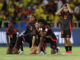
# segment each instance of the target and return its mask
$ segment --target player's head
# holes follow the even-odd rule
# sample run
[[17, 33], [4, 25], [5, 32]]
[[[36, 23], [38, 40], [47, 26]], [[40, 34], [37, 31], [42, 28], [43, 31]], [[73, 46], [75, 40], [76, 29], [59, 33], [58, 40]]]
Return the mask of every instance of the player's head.
[[14, 23], [13, 21], [9, 21], [8, 24], [9, 29], [10, 28], [13, 27]]
[[39, 22], [39, 26], [40, 28], [44, 26], [45, 24], [46, 26], [46, 23], [44, 19], [39, 19], [38, 24]]
[[36, 19], [35, 15], [30, 15], [30, 22], [34, 22]]
[[65, 4], [63, 10], [64, 12], [68, 12], [69, 11], [67, 5], [68, 4]]
[[35, 24], [36, 29], [37, 28], [39, 28], [39, 23], [37, 21]]

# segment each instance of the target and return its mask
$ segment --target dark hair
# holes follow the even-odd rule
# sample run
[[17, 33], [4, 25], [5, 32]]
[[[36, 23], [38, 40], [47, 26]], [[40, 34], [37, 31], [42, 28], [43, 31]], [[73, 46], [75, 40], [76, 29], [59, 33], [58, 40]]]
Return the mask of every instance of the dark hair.
[[47, 22], [43, 19], [39, 19], [38, 22], [40, 22], [44, 24], [45, 25], [47, 25]]
[[65, 6], [67, 7], [68, 2], [67, 4], [66, 2]]
[[32, 15], [35, 19], [36, 22], [37, 20], [36, 16], [32, 14]]

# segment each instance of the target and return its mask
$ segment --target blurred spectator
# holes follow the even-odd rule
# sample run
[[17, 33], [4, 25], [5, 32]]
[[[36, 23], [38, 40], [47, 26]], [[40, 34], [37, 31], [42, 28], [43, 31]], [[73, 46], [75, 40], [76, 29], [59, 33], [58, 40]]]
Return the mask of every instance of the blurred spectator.
[[2, 22], [2, 18], [0, 18], [0, 27], [1, 29]]
[[3, 11], [7, 11], [7, 5], [6, 0], [4, 0], [2, 9]]
[[76, 6], [74, 10], [75, 16], [79, 22], [80, 20], [80, 6]]
[[[58, 22], [60, 22], [61, 19], [60, 16], [56, 16], [55, 13], [55, 12], [61, 8], [63, 4], [68, 3], [69, 3], [72, 8], [72, 10], [74, 10], [73, 22], [74, 21], [80, 21], [80, 0], [0, 0], [0, 27], [1, 25], [3, 21], [3, 20], [7, 20], [20, 21], [25, 21], [23, 20], [28, 21], [30, 19], [30, 15], [33, 14], [37, 17], [37, 19], [41, 18], [45, 19], [48, 23], [49, 24], [50, 23], [52, 24], [51, 25], [57, 26]], [[54, 22], [55, 23], [52, 23], [50, 22]]]
[[57, 3], [57, 10], [58, 10], [62, 7], [63, 3], [61, 0], [58, 0]]
[[43, 0], [43, 3], [42, 1], [43, 5], [47, 5], [48, 4], [48, 0]]
[[74, 13], [77, 14], [80, 12], [80, 7], [78, 6], [77, 5], [74, 9]]

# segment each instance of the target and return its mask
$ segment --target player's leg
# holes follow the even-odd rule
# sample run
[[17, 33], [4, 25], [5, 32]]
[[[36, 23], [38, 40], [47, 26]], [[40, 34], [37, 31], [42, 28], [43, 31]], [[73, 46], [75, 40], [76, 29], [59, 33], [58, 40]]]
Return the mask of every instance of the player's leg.
[[64, 38], [65, 49], [67, 53], [68, 51], [68, 43], [67, 38]]
[[12, 43], [12, 53], [14, 54], [18, 54], [18, 50], [16, 45], [15, 47], [15, 43]]
[[68, 45], [68, 49], [69, 53], [72, 53], [72, 45], [70, 40], [71, 36], [71, 34], [70, 30], [68, 30], [67, 37]]
[[64, 42], [66, 53], [68, 52], [68, 46], [67, 35], [67, 31], [65, 30], [64, 29], [61, 33], [61, 37], [64, 38]]
[[56, 41], [54, 41], [50, 39], [50, 43], [51, 49], [51, 54], [56, 54], [57, 53], [56, 48], [57, 48], [57, 44]]
[[10, 42], [10, 45], [8, 47], [7, 54], [14, 54], [12, 53], [13, 51], [14, 44]]
[[26, 36], [24, 37], [27, 43], [29, 43], [29, 48], [33, 47], [32, 46], [32, 37]]
[[46, 42], [43, 42], [43, 45], [40, 49], [40, 54], [46, 54]]
[[22, 40], [20, 43], [21, 52], [18, 54], [24, 54], [23, 45]]
[[66, 45], [65, 43], [66, 49], [66, 54], [68, 54], [72, 53], [72, 45], [70, 40], [71, 34], [70, 30], [66, 30], [65, 33], [66, 40], [65, 38]]
[[68, 45], [69, 51], [72, 51], [72, 45], [70, 39], [71, 38], [67, 38], [68, 42]]
[[56, 53], [55, 49], [52, 49], [51, 52], [51, 54], [56, 54]]
[[23, 39], [22, 37], [19, 37], [17, 43], [17, 47], [19, 53], [20, 45], [20, 44]]
[[7, 54], [12, 54], [12, 49], [9, 47], [8, 46]]
[[46, 38], [44, 38], [43, 43], [40, 49], [40, 54], [46, 54], [46, 45], [49, 40]]
[[37, 46], [34, 46], [30, 48], [30, 54], [36, 54], [37, 48]]
[[[51, 51], [53, 55], [54, 54], [56, 53], [60, 54], [60, 49], [61, 48], [57, 47], [57, 39], [54, 33], [52, 34], [54, 35], [50, 36], [50, 41], [49, 39], [51, 46], [51, 48], [54, 50]], [[53, 53], [53, 51], [54, 51], [54, 52]]]

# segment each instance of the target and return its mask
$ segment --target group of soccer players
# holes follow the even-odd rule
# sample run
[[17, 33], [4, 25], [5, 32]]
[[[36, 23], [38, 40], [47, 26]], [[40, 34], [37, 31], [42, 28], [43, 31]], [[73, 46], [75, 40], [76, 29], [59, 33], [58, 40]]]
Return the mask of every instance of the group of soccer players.
[[[13, 27], [14, 23], [12, 21], [8, 23], [8, 28], [6, 29], [7, 41], [8, 47], [7, 54], [22, 54], [24, 53], [23, 46], [23, 42], [26, 43], [26, 42], [29, 43], [30, 50], [30, 54], [46, 54], [46, 46], [47, 48], [46, 44], [49, 43], [50, 43], [51, 50], [51, 54], [55, 54], [58, 53], [59, 55], [60, 51], [59, 48], [57, 46], [57, 39], [54, 33], [51, 29], [51, 27], [47, 24], [45, 20], [41, 18], [42, 19], [37, 20], [35, 16], [34, 15], [30, 15], [30, 19], [31, 18], [27, 25], [26, 29], [24, 33], [19, 35], [18, 31]], [[61, 37], [64, 38], [65, 44], [66, 54], [71, 54], [72, 52], [72, 47], [70, 39], [71, 37], [72, 30], [71, 26], [72, 24], [72, 20], [73, 12], [70, 7], [69, 4], [67, 4], [63, 5], [63, 6], [60, 10], [56, 12], [56, 15], [62, 16], [62, 26]], [[19, 49], [21, 49], [21, 52], [19, 52]]]

